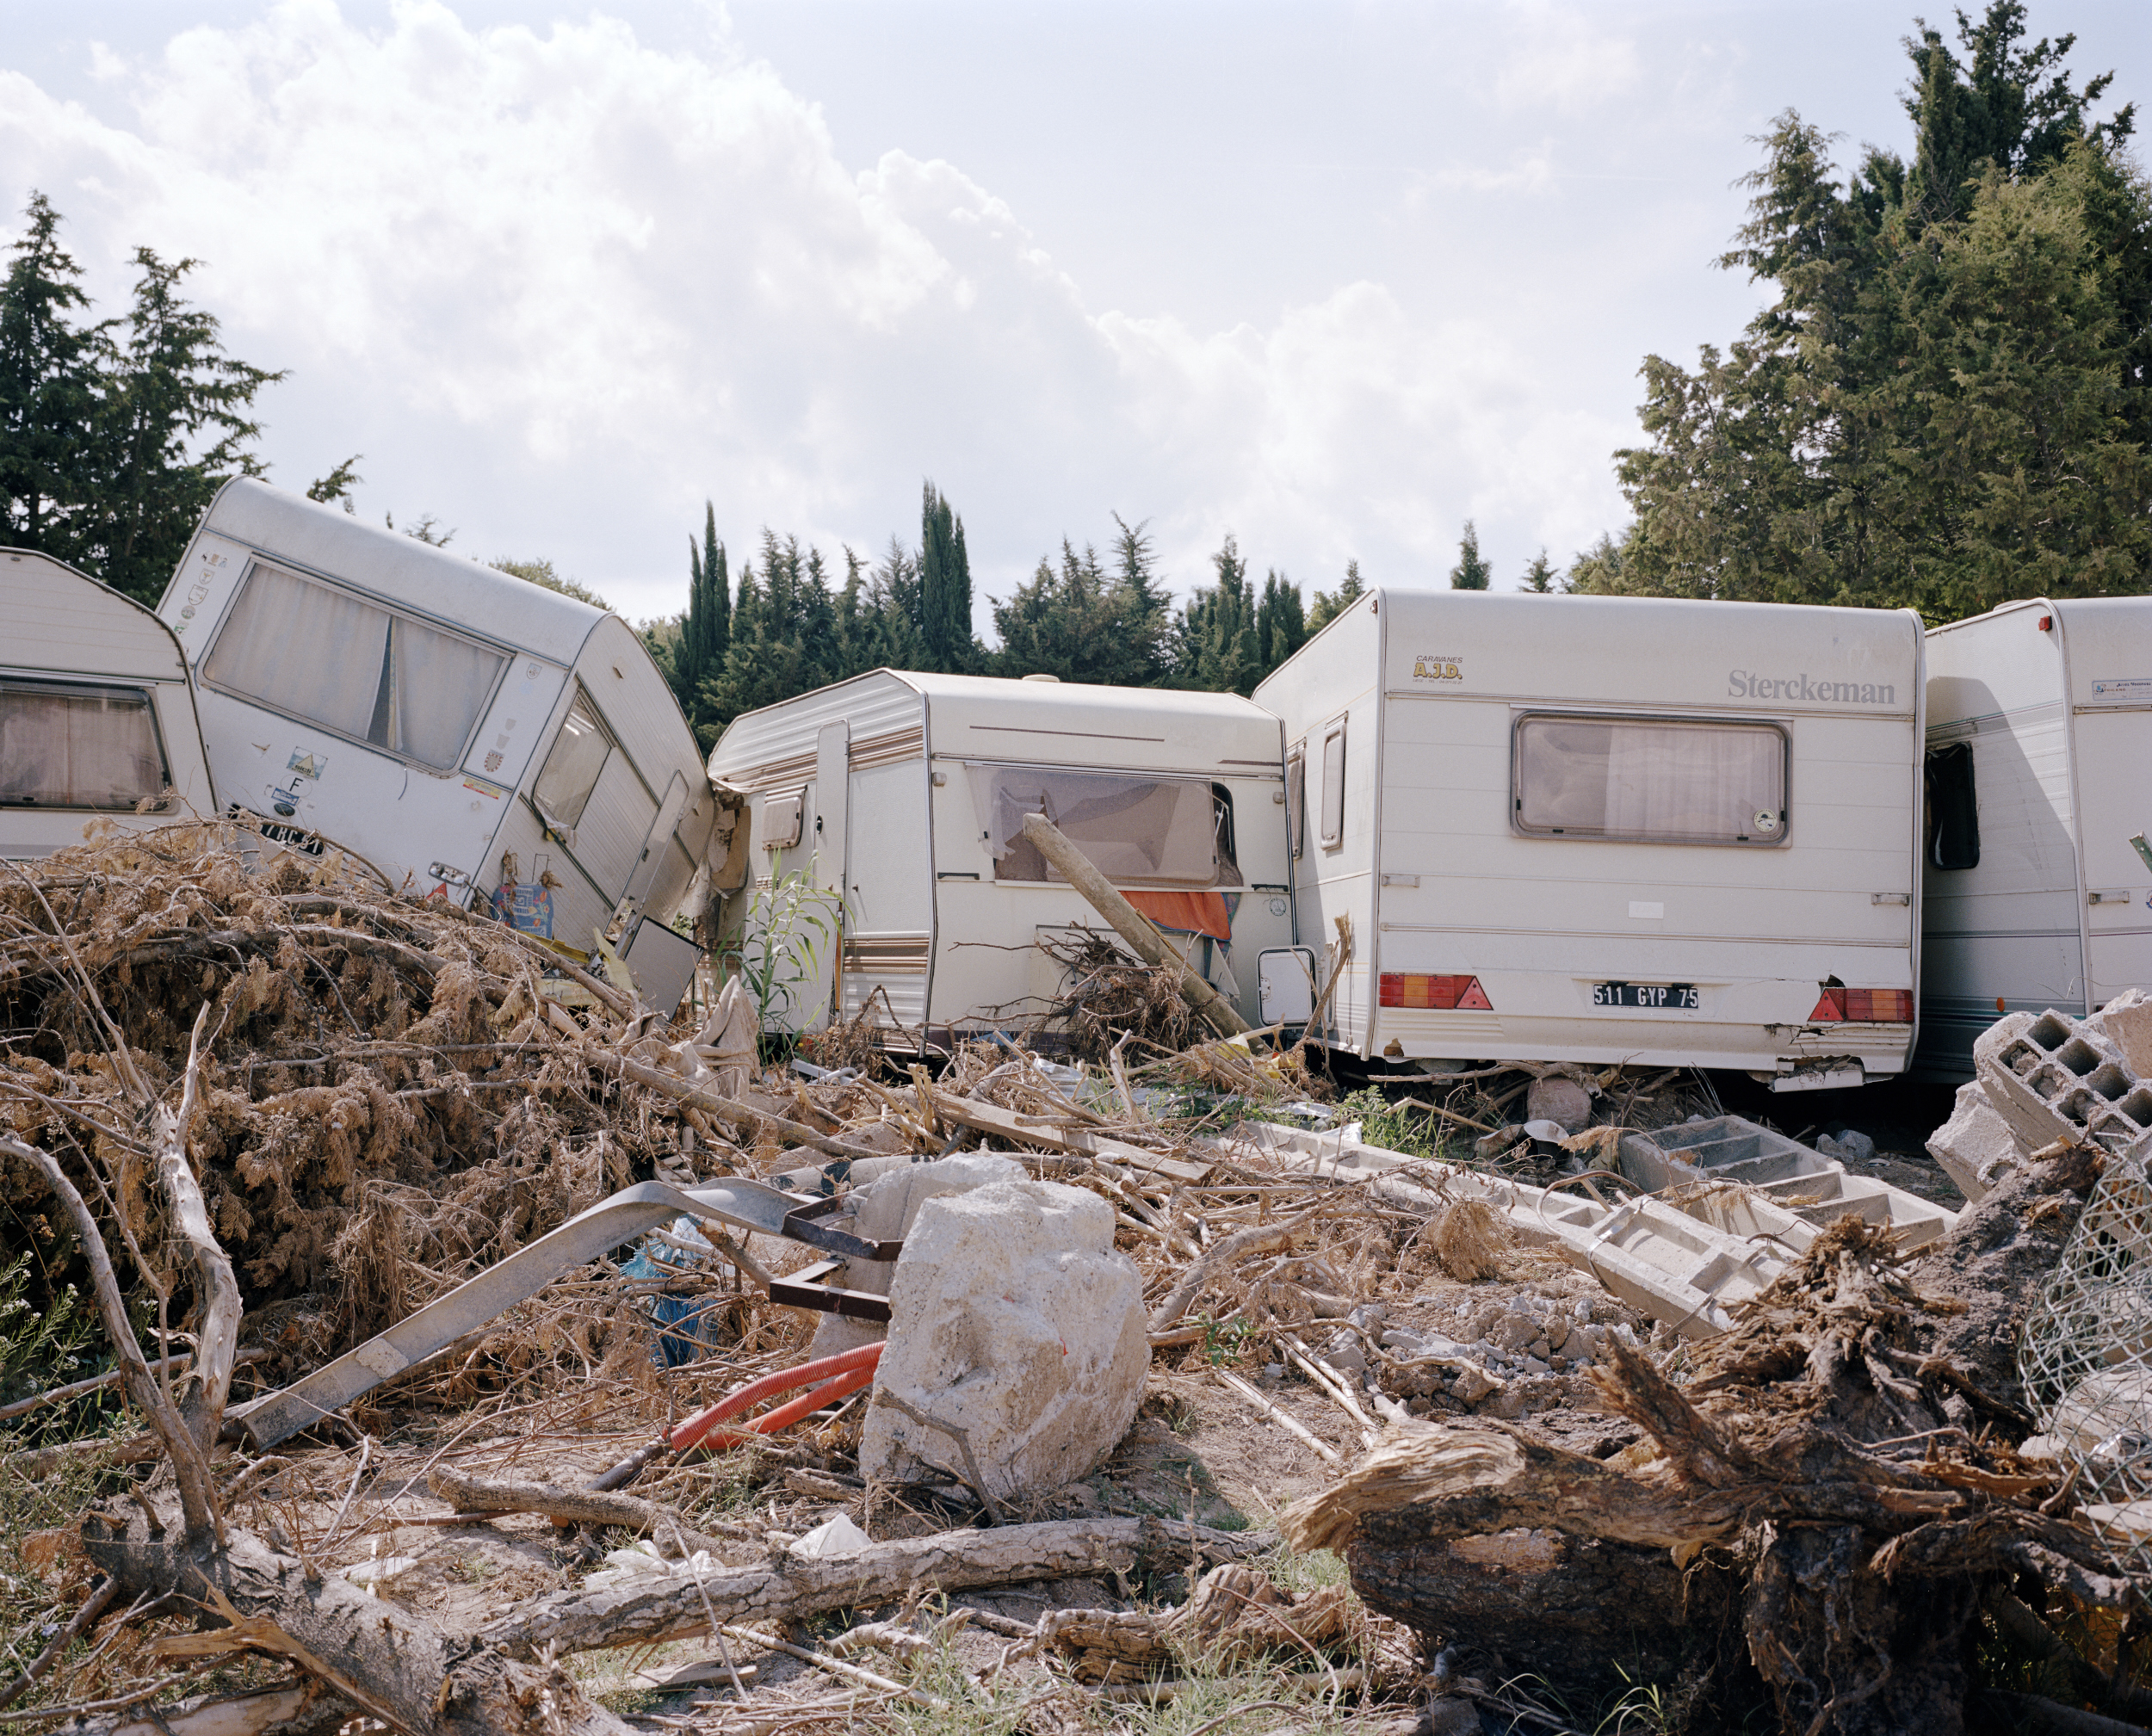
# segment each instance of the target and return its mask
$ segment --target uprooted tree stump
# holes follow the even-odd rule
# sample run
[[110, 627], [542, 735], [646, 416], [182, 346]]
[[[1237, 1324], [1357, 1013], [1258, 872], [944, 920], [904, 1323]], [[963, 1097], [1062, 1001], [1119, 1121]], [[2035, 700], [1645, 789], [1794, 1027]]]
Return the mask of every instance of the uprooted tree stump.
[[1643, 1356], [1617, 1347], [1611, 1367], [1594, 1374], [1608, 1408], [1636, 1423], [1645, 1438], [1608, 1464], [1543, 1444], [1524, 1430], [1487, 1421], [1402, 1432], [1382, 1444], [1332, 1489], [1287, 1510], [1283, 1528], [1295, 1547], [1339, 1548], [1364, 1601], [1414, 1628], [1431, 1646], [1454, 1646], [1487, 1677], [1538, 1677], [1574, 1705], [1609, 1699], [1642, 1679], [1666, 1684], [1673, 1727], [1726, 1728], [1767, 1705], [1784, 1728], [1809, 1734], [1963, 1729], [1982, 1607], [2037, 1583], [2080, 1603], [2127, 1608], [2134, 1597], [2046, 1465], [2019, 1460], [2012, 1449], [2030, 1430], [2012, 1358], [2019, 1332], [2097, 1177], [2097, 1154], [2065, 1150], [1964, 1213], [1953, 1236], [1909, 1262], [1884, 1231], [1846, 1217], [1748, 1307], [1735, 1331], [1693, 1348], [1693, 1373], [1679, 1387]]

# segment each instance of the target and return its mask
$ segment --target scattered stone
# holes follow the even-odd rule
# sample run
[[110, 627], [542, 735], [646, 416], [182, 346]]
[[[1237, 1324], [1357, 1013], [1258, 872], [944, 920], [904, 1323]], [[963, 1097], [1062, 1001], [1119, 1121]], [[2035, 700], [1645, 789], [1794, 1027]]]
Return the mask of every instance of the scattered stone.
[[1874, 1142], [1868, 1135], [1854, 1129], [1848, 1129], [1835, 1136], [1826, 1134], [1816, 1139], [1815, 1148], [1822, 1155], [1847, 1165], [1864, 1165], [1873, 1160], [1877, 1152]]
[[[1029, 1180], [1004, 1182], [924, 1202], [907, 1237], [891, 1284], [892, 1323], [875, 1382], [937, 1422], [966, 1430], [980, 1473], [997, 1498], [1060, 1487], [1084, 1475], [1116, 1445], [1135, 1417], [1150, 1362], [1141, 1276], [1132, 1261], [1113, 1247], [1114, 1211], [1096, 1194], [1061, 1184]], [[965, 1458], [954, 1437], [878, 1402], [869, 1411], [859, 1448], [859, 1474], [869, 1482], [903, 1483], [929, 1473], [968, 1480]]]
[[1585, 1087], [1572, 1079], [1556, 1074], [1534, 1079], [1527, 1091], [1525, 1100], [1525, 1121], [1546, 1120], [1558, 1123], [1565, 1134], [1578, 1133], [1589, 1124], [1592, 1114], [1592, 1100]]
[[1978, 1080], [1960, 1086], [1951, 1118], [1926, 1141], [1926, 1148], [1970, 1202], [1978, 1202], [2000, 1180], [2025, 1161], [2028, 1150], [2005, 1119], [1996, 1112]]

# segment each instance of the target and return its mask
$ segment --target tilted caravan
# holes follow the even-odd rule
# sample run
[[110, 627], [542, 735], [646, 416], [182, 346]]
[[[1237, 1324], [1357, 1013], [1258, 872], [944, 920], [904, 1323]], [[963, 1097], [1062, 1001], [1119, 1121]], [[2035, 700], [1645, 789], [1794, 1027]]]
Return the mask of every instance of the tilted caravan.
[[128, 827], [157, 826], [192, 816], [213, 818], [216, 804], [184, 658], [172, 633], [152, 611], [96, 580], [40, 553], [0, 548], [0, 619], [7, 624], [7, 643], [0, 648], [0, 857], [29, 860], [82, 842], [85, 825], [102, 817]]
[[355, 853], [397, 885], [438, 887], [461, 903], [500, 886], [506, 856], [526, 887], [550, 871], [552, 935], [583, 950], [625, 901], [663, 920], [675, 911], [708, 850], [715, 812], [696, 744], [665, 680], [625, 622], [591, 606], [249, 479], [227, 483], [207, 510], [160, 605], [196, 676], [203, 735], [220, 796], [275, 837], [314, 850], [325, 841]]
[[785, 1023], [801, 1030], [824, 1023], [834, 1002], [848, 1017], [874, 1001], [879, 1016], [936, 1033], [1019, 1027], [1053, 1001], [1064, 973], [1034, 941], [1105, 924], [1021, 836], [1023, 815], [1042, 811], [1179, 943], [1253, 1022], [1258, 954], [1290, 944], [1278, 721], [1237, 695], [883, 670], [741, 715], [728, 726], [708, 763], [713, 782], [748, 793], [756, 879], [736, 900], [751, 924], [785, 887], [814, 887], [825, 921], [842, 924], [841, 979], [833, 996], [828, 948], [819, 953], [820, 975], [777, 998]]
[[1531, 1060], [1742, 1068], [1786, 1089], [1852, 1084], [1904, 1069], [1913, 1043], [1919, 925], [1920, 623], [1913, 613], [1553, 595], [1380, 590], [1357, 602], [1260, 685], [1254, 699], [1284, 720], [1299, 936], [1326, 946], [1325, 976], [1351, 936], [1333, 1009], [1337, 1046], [1365, 1058], [1396, 1060]]
[[2152, 825], [2152, 598], [2133, 597], [2014, 602], [1928, 633], [1926, 732], [1930, 819], [1925, 870], [1924, 1013], [1918, 1072], [1952, 1080], [1970, 1076], [1972, 1041], [2002, 1012], [2050, 1008], [2081, 1016], [2131, 986], [2152, 990], [2152, 868], [2131, 843]]

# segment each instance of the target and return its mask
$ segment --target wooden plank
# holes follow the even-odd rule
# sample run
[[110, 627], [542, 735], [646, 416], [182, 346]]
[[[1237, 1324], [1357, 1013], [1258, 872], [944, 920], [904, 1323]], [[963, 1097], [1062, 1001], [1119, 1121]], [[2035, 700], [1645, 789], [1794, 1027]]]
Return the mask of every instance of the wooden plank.
[[1022, 1115], [995, 1105], [935, 1091], [933, 1107], [944, 1120], [979, 1131], [1067, 1153], [1092, 1156], [1181, 1183], [1197, 1183], [1208, 1179], [1215, 1166], [1168, 1157], [1091, 1130], [1073, 1122]]

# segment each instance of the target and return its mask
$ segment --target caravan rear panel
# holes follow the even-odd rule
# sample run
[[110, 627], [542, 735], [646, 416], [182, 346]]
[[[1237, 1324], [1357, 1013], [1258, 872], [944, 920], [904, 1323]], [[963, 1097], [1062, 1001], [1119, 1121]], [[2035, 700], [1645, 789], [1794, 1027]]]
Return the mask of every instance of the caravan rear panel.
[[1297, 877], [1301, 937], [1346, 954], [1335, 1006], [1339, 1045], [1370, 1059], [1536, 1059], [1741, 1067], [1793, 1085], [1901, 1071], [1912, 1042], [1917, 938], [1919, 621], [1910, 614], [1625, 599], [1382, 590], [1349, 609], [1257, 690], [1286, 721], [1289, 775], [1306, 782]]

